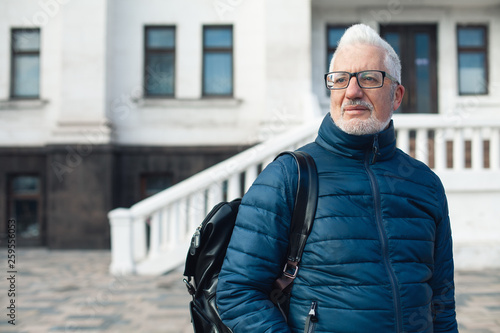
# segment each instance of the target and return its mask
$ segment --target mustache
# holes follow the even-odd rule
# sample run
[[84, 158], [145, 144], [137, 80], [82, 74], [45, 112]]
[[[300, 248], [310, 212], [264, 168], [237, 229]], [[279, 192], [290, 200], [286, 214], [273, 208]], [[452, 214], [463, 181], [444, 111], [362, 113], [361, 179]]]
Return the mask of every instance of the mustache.
[[343, 114], [345, 107], [350, 106], [362, 106], [367, 108], [371, 111], [373, 111], [374, 108], [373, 105], [360, 99], [352, 99], [354, 100], [349, 100], [341, 105], [341, 110]]

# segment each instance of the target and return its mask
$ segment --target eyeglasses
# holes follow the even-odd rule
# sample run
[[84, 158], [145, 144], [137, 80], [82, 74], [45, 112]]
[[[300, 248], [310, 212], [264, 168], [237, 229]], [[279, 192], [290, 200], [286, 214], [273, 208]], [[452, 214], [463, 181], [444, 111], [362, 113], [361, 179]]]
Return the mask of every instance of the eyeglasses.
[[359, 87], [369, 89], [379, 88], [383, 86], [384, 82], [384, 78], [386, 77], [398, 84], [399, 84], [398, 80], [384, 71], [374, 70], [367, 70], [353, 73], [342, 71], [338, 71], [326, 73], [324, 77], [325, 81], [326, 87], [331, 90], [344, 89], [348, 87], [352, 77], [356, 77]]

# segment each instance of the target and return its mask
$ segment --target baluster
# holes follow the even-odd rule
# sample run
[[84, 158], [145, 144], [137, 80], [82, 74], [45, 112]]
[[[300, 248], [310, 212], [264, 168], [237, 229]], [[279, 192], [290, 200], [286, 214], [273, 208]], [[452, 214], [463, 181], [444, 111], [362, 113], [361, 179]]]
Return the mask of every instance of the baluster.
[[435, 133], [434, 142], [435, 147], [434, 151], [435, 165], [435, 169], [438, 170], [444, 170], [446, 167], [446, 144], [445, 135], [446, 131], [443, 129], [436, 129]]
[[179, 212], [178, 214], [179, 209], [179, 205], [177, 201], [168, 207], [168, 222], [169, 236], [169, 240], [168, 242], [171, 248], [179, 244], [179, 225], [178, 220]]
[[147, 251], [147, 244], [146, 221], [146, 217], [142, 216], [134, 218], [132, 229], [133, 229], [133, 244], [132, 242], [134, 260], [137, 261], [142, 259], [146, 257]]
[[161, 226], [160, 222], [161, 216], [161, 211], [157, 211], [152, 214], [150, 220], [150, 243], [149, 252], [148, 256], [153, 257], [157, 257], [160, 253], [160, 248]]
[[492, 131], [491, 135], [490, 144], [490, 169], [493, 170], [499, 170], [500, 168], [500, 128], [492, 128], [491, 131]]
[[484, 158], [483, 139], [481, 131], [481, 128], [474, 128], [473, 131], [471, 147], [471, 159], [472, 159], [471, 163], [472, 169], [476, 170], [480, 170], [484, 168]]
[[257, 165], [253, 165], [251, 166], [245, 170], [245, 192], [248, 191], [248, 190], [253, 183], [257, 177], [258, 174]]
[[223, 183], [220, 182], [213, 184], [208, 188], [207, 198], [207, 201], [208, 209], [210, 209], [215, 205], [221, 201], [223, 200], [223, 193], [222, 184]]
[[403, 151], [408, 154], [410, 153], [410, 147], [409, 134], [409, 130], [407, 129], [400, 129], [398, 130], [397, 139], [397, 146]]
[[163, 250], [167, 249], [170, 244], [169, 243], [168, 215], [169, 213], [168, 207], [164, 207], [161, 211], [161, 216], [160, 221], [161, 229], [160, 244], [160, 248]]
[[231, 176], [228, 180], [227, 189], [227, 197], [228, 201], [230, 201], [234, 199], [242, 196], [241, 189], [241, 180], [240, 175], [241, 174], [237, 173]]
[[457, 171], [463, 170], [465, 167], [465, 153], [464, 130], [461, 128], [456, 128], [454, 132], [453, 141], [453, 169]]
[[192, 234], [195, 230], [203, 220], [203, 217], [206, 215], [204, 201], [204, 196], [202, 192], [196, 192], [190, 196], [189, 201], [188, 215], [189, 221], [188, 220], [189, 225], [188, 229]]
[[191, 237], [192, 233], [192, 230], [190, 230], [188, 222], [188, 213], [187, 208], [188, 206], [186, 197], [179, 199], [178, 206], [178, 220], [173, 222], [175, 223], [179, 226], [178, 231], [177, 237], [181, 242]]
[[417, 159], [425, 163], [425, 164], [429, 164], [429, 158], [428, 143], [427, 130], [421, 128], [416, 131], [416, 142], [415, 151], [416, 159]]

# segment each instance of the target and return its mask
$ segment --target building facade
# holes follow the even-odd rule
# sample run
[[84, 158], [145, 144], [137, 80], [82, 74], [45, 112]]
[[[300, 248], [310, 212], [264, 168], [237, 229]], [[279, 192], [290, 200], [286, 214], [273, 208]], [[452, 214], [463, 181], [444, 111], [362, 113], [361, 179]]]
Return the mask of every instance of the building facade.
[[[435, 113], [447, 115], [459, 124], [473, 117], [500, 117], [500, 83], [495, 79], [500, 72], [500, 19], [500, 0], [461, 1], [394, 0], [358, 1], [298, 0], [199, 0], [185, 1], [163, 0], [0, 0], [0, 209], [2, 242], [6, 234], [8, 219], [16, 219], [19, 244], [60, 248], [109, 248], [110, 237], [107, 213], [117, 207], [127, 207], [234, 154], [327, 112], [329, 103], [323, 77], [340, 35], [351, 24], [363, 22], [378, 30], [397, 50], [403, 62], [403, 83], [407, 88], [407, 95], [399, 113]], [[311, 101], [320, 107], [311, 110]]]

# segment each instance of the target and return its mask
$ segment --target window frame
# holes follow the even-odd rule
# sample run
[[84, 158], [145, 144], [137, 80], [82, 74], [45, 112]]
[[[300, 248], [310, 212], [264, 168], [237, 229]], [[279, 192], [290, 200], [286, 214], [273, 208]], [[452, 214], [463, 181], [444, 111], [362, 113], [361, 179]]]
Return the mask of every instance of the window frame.
[[[176, 26], [174, 25], [144, 25], [144, 56], [143, 79], [144, 84], [143, 89], [145, 98], [175, 98], [176, 90], [176, 43], [177, 45]], [[169, 54], [173, 56], [173, 85], [172, 93], [164, 94], [150, 94], [147, 89], [148, 85], [147, 81], [149, 73], [148, 72], [148, 54]], [[154, 48], [155, 49], [148, 48], [148, 31], [154, 29], [169, 29], [173, 30], [174, 40], [174, 47]]]
[[[325, 74], [329, 72], [330, 72], [330, 65], [333, 55], [337, 49], [337, 45], [334, 46], [336, 47], [331, 47], [329, 43], [330, 37], [329, 35], [330, 29], [340, 28], [344, 29], [344, 31], [348, 29], [351, 25], [349, 24], [327, 24], [326, 27], [325, 37], [326, 53], [326, 68], [324, 72]], [[331, 90], [330, 90], [325, 87], [325, 94], [329, 97], [331, 93]], [[330, 57], [330, 52], [332, 55], [332, 57]]]
[[[482, 96], [489, 95], [489, 64], [488, 49], [489, 33], [487, 24], [457, 24], [456, 29], [457, 60], [457, 90], [459, 96], [473, 96], [478, 95]], [[485, 91], [480, 93], [476, 92], [462, 92], [460, 89], [460, 55], [470, 53], [477, 53], [481, 51], [484, 55], [484, 71], [485, 75], [484, 80]], [[481, 28], [484, 32], [484, 46], [480, 47], [470, 47], [472, 46], [463, 47], [459, 45], [459, 35], [460, 29], [466, 29], [468, 28]]]
[[[10, 41], [10, 54], [11, 58], [10, 75], [10, 90], [9, 95], [10, 99], [15, 100], [33, 100], [40, 99], [40, 82], [41, 48], [41, 28], [11, 28]], [[29, 96], [21, 96], [15, 95], [15, 85], [16, 81], [15, 60], [16, 56], [20, 56], [21, 55], [34, 55], [38, 56], [39, 66], [39, 77], [38, 75], [39, 84], [38, 88], [37, 95]], [[29, 50], [30, 51], [23, 50], [19, 51], [14, 47], [15, 43], [15, 38], [16, 32], [38, 32], [40, 43], [37, 51]]]
[[327, 24], [326, 29], [325, 38], [326, 36], [326, 69], [325, 73], [331, 72], [330, 71], [330, 65], [331, 61], [330, 52], [333, 56], [337, 48], [337, 44], [335, 47], [331, 47], [329, 43], [330, 38], [329, 37], [329, 33], [330, 29], [335, 28], [343, 28], [345, 32], [351, 25], [352, 24]]
[[[203, 98], [230, 98], [234, 97], [234, 34], [234, 30], [233, 25], [224, 24], [226, 25], [203, 25], [202, 30], [202, 74], [201, 89]], [[231, 56], [231, 92], [228, 94], [207, 94], [205, 90], [205, 84], [204, 86], [205, 78], [205, 56], [207, 53], [207, 51], [211, 53], [229, 53]], [[230, 29], [231, 33], [231, 47], [205, 47], [205, 31], [213, 28], [215, 29], [226, 28]]]

